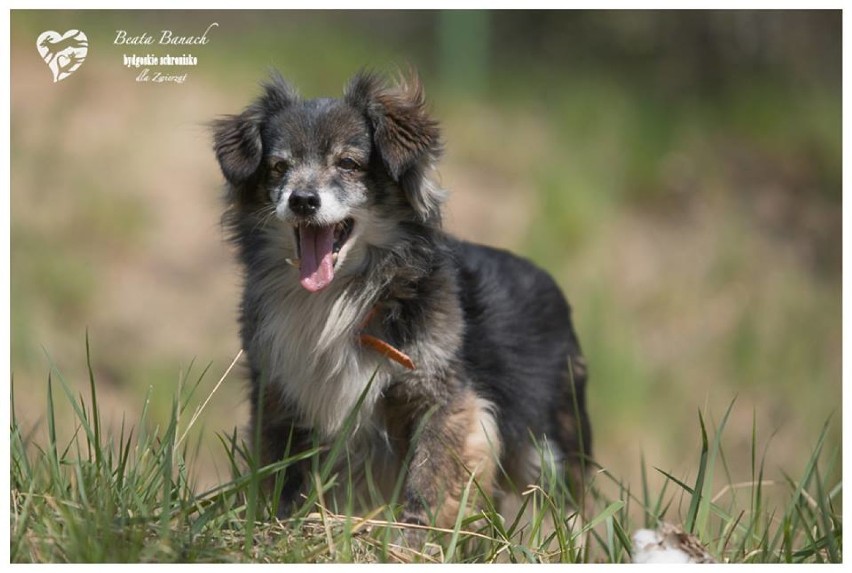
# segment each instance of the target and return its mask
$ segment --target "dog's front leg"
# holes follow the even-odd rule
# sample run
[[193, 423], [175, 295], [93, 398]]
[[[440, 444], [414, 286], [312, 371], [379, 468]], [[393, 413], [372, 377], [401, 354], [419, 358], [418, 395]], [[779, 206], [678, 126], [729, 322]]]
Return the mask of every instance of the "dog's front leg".
[[[452, 528], [460, 512], [475, 504], [479, 489], [490, 495], [493, 491], [500, 451], [500, 438], [489, 404], [478, 398], [471, 389], [460, 389], [445, 404], [424, 413], [414, 424], [413, 450], [404, 489], [404, 504], [402, 518], [404, 522], [424, 525], [431, 524], [443, 528]], [[410, 540], [422, 540], [422, 534], [407, 534]], [[466, 507], [461, 503], [468, 488]], [[472, 483], [472, 476], [478, 484]]]
[[[256, 456], [254, 463], [257, 468], [262, 468], [309, 451], [313, 444], [311, 433], [300, 426], [279, 393], [263, 391], [259, 376], [255, 376], [252, 397], [252, 406], [250, 428], [250, 435], [252, 443], [252, 454]], [[275, 472], [271, 473], [261, 481], [262, 492], [272, 501], [273, 496], [277, 496], [273, 507], [277, 506], [276, 517], [284, 519], [296, 511], [302, 504], [309, 485], [310, 460], [301, 460], [288, 465]]]

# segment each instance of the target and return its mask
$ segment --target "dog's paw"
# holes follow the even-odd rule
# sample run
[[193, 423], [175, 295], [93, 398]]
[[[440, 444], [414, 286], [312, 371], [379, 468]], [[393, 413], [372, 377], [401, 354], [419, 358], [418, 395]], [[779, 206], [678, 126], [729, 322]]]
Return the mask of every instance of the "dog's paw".
[[404, 512], [401, 518], [401, 523], [406, 525], [401, 530], [401, 544], [412, 549], [418, 549], [422, 548], [426, 540], [428, 530], [423, 527], [427, 525], [426, 520], [421, 515], [410, 512]]
[[415, 562], [439, 563], [443, 562], [443, 550], [441, 546], [436, 543], [428, 541], [428, 536], [429, 530], [419, 526], [423, 523], [419, 520], [405, 522], [406, 525], [401, 526], [398, 530], [395, 544], [397, 548], [406, 559]]
[[419, 550], [424, 546], [427, 538], [427, 530], [413, 527], [403, 527], [401, 533], [400, 544], [410, 549]]

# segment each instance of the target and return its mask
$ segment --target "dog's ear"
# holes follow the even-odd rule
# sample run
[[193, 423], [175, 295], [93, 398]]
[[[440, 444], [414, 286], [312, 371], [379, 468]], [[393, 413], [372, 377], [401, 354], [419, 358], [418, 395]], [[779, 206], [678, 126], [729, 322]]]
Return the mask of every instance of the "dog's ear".
[[263, 85], [264, 93], [251, 105], [238, 115], [229, 115], [212, 122], [214, 145], [214, 149], [223, 174], [232, 185], [238, 186], [246, 182], [255, 174], [261, 163], [263, 152], [263, 144], [261, 134], [261, 124], [266, 118], [290, 105], [298, 99], [298, 93], [276, 72], [272, 72], [269, 80]]
[[252, 106], [237, 115], [230, 115], [217, 120], [213, 123], [214, 133], [214, 149], [222, 172], [227, 181], [236, 186], [246, 182], [256, 171], [260, 164], [262, 156], [262, 144], [259, 127], [262, 118]]
[[401, 77], [395, 85], [389, 86], [377, 73], [363, 72], [356, 75], [349, 83], [345, 91], [345, 101], [365, 114], [372, 127], [374, 144], [389, 174], [402, 188], [411, 204], [423, 220], [431, 220], [439, 215], [443, 194], [437, 187], [424, 180], [423, 174], [440, 155], [442, 149], [438, 123], [428, 115], [422, 86], [417, 75], [412, 73], [409, 78]]

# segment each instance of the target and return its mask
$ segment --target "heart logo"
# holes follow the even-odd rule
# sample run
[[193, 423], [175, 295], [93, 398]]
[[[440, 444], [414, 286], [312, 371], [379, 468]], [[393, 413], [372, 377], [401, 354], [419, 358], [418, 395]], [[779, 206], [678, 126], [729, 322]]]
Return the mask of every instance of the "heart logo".
[[36, 44], [39, 53], [52, 72], [54, 82], [60, 81], [68, 77], [80, 67], [85, 60], [88, 49], [88, 40], [86, 34], [79, 30], [69, 30], [63, 34], [53, 31], [46, 31], [39, 35]]

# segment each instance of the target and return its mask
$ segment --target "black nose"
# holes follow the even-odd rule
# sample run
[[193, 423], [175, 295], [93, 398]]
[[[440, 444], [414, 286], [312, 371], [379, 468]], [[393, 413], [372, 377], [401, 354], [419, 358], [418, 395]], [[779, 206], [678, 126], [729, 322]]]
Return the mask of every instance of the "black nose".
[[290, 209], [294, 214], [302, 216], [309, 216], [314, 214], [319, 210], [321, 203], [319, 195], [316, 191], [310, 190], [294, 190], [291, 194], [288, 200], [288, 205]]

